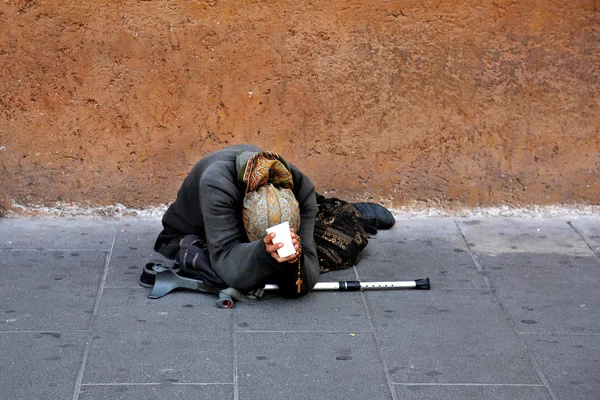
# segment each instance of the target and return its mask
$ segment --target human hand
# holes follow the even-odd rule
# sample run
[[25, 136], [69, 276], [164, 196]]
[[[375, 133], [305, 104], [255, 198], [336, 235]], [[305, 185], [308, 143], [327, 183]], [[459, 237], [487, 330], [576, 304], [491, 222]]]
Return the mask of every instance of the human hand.
[[293, 244], [296, 252], [290, 256], [282, 258], [277, 252], [277, 250], [284, 246], [282, 242], [272, 243], [275, 236], [275, 233], [270, 233], [265, 236], [264, 241], [266, 251], [279, 263], [289, 262], [297, 258], [301, 253], [301, 249], [300, 238], [295, 232], [293, 228], [290, 228], [290, 232]]

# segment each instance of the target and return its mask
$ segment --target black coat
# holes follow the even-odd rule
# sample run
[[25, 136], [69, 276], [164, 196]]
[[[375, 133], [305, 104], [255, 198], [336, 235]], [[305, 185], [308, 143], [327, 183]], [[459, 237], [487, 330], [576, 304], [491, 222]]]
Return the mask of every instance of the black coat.
[[[292, 295], [296, 294], [297, 264], [279, 263], [267, 253], [262, 238], [249, 243], [242, 220], [242, 207], [245, 187], [239, 183], [236, 163], [239, 153], [244, 151], [259, 152], [259, 148], [249, 145], [238, 145], [215, 152], [200, 160], [192, 169], [179, 190], [175, 202], [171, 204], [162, 219], [164, 229], [159, 235], [155, 245], [155, 250], [170, 258], [174, 258], [179, 248], [179, 241], [187, 234], [195, 234], [207, 243], [212, 268], [226, 284], [239, 290], [250, 290], [261, 286], [266, 283], [277, 283], [280, 287], [282, 294]], [[310, 180], [295, 167], [291, 165], [294, 184], [293, 191], [300, 207], [301, 221], [298, 233], [302, 241], [303, 256], [301, 272], [303, 294], [312, 289], [319, 279], [319, 266], [313, 234], [317, 207], [314, 186]]]

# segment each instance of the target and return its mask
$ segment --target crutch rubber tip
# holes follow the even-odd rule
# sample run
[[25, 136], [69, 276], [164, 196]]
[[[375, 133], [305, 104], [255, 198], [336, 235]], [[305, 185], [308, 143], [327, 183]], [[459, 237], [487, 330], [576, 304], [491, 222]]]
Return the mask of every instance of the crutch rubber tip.
[[418, 279], [414, 282], [416, 282], [416, 286], [415, 288], [419, 290], [429, 290], [430, 288], [430, 284], [428, 276], [427, 278], [423, 279]]
[[219, 308], [228, 309], [229, 309], [233, 307], [233, 301], [232, 301], [228, 299], [220, 299], [217, 301], [217, 305]]
[[219, 298], [216, 303], [216, 304], [219, 308], [228, 309], [233, 308], [234, 304], [232, 297], [225, 293], [221, 292], [220, 294], [219, 292]]

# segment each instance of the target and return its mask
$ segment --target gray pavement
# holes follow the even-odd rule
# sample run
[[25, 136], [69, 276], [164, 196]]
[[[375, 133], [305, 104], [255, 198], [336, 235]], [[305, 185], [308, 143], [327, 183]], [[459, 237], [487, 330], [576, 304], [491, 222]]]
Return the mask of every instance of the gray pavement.
[[322, 275], [322, 280], [404, 280], [429, 277], [433, 287], [428, 291], [315, 292], [294, 301], [270, 295], [258, 302], [237, 304], [233, 310], [217, 309], [214, 296], [180, 290], [155, 301], [147, 298], [149, 291], [136, 283], [144, 263], [165, 260], [151, 249], [160, 227], [160, 219], [0, 219], [0, 399], [344, 399], [527, 399], [600, 400], [600, 216], [570, 219], [481, 219], [421, 218], [399, 219], [394, 229], [374, 235], [356, 268]]

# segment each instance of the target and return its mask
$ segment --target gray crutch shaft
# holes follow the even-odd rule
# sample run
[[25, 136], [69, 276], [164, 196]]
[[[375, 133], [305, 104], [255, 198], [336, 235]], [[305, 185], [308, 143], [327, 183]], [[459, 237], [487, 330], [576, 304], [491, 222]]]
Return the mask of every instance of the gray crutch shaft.
[[[313, 289], [313, 291], [348, 291], [371, 290], [382, 290], [405, 289], [430, 290], [429, 278], [423, 278], [425, 279], [420, 279], [408, 281], [373, 282], [350, 281], [328, 282], [318, 282]], [[267, 291], [277, 290], [280, 288], [275, 284], [266, 284], [264, 290]]]

